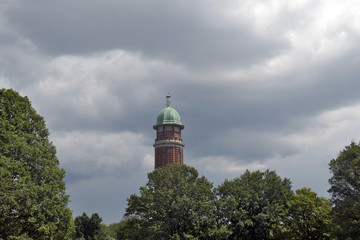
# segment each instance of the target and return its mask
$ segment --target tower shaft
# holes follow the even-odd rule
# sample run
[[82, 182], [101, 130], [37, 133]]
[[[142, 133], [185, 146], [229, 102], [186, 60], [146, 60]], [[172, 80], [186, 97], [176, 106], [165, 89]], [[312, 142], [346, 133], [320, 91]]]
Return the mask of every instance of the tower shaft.
[[184, 145], [181, 138], [181, 127], [174, 125], [164, 125], [157, 128], [157, 137], [154, 144], [155, 152], [155, 168], [163, 167], [169, 164], [177, 163], [183, 165], [183, 149]]

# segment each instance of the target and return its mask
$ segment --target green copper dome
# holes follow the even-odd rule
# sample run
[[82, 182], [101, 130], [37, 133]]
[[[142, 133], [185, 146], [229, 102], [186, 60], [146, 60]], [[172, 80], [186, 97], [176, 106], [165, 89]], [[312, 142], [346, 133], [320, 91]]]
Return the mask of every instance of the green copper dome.
[[157, 117], [157, 120], [156, 125], [154, 125], [155, 130], [158, 126], [159, 126], [167, 124], [171, 124], [178, 125], [183, 129], [184, 127], [181, 122], [181, 119], [179, 113], [173, 108], [169, 106], [160, 111], [160, 112]]

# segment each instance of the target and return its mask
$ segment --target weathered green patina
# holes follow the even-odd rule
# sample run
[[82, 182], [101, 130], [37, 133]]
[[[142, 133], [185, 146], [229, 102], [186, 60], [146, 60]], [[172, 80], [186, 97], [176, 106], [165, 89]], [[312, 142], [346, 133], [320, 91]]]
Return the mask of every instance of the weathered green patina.
[[158, 129], [156, 128], [162, 125], [167, 125], [169, 124], [174, 125], [178, 125], [183, 129], [184, 127], [181, 122], [181, 119], [179, 113], [173, 108], [169, 106], [160, 111], [160, 112], [157, 117], [157, 121], [155, 125], [154, 124], [154, 129]]

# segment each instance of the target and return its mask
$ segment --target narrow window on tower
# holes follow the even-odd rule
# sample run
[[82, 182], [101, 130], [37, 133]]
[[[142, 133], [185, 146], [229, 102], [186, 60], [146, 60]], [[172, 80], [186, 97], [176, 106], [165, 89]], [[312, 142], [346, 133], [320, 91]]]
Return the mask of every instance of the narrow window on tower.
[[165, 131], [172, 131], [173, 130], [172, 126], [166, 126], [165, 129]]
[[174, 129], [175, 132], [179, 132], [180, 130], [181, 129], [177, 126], [175, 126]]
[[162, 127], [158, 127], [157, 134], [157, 138], [162, 138], [163, 136], [163, 127], [161, 126]]

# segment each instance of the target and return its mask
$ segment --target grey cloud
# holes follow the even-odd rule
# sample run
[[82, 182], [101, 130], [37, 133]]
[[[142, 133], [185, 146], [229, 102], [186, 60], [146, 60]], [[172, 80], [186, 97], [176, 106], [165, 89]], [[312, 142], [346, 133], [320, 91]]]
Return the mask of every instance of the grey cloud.
[[7, 78], [12, 83], [13, 87], [19, 89], [33, 84], [33, 82], [44, 76], [42, 70], [42, 66], [44, 63], [44, 59], [37, 53], [35, 48], [24, 38], [11, 31], [5, 22], [2, 22], [2, 17], [0, 13], [0, 73], [1, 77]]
[[[157, 113], [163, 105], [164, 97], [168, 90], [159, 91], [158, 87], [168, 82], [172, 75], [176, 75], [178, 71], [168, 64], [143, 61], [140, 56], [135, 62], [121, 53], [115, 53], [107, 64], [108, 55], [94, 56], [88, 63], [86, 58], [79, 58], [70, 63], [68, 58], [60, 59], [57, 64], [44, 65], [45, 70], [50, 73], [46, 79], [42, 79], [33, 85], [31, 91], [31, 98], [41, 108], [42, 112], [49, 121], [49, 127], [57, 131], [89, 130], [110, 131], [121, 131], [128, 130], [136, 132], [146, 131], [148, 123], [153, 124]], [[90, 68], [89, 72], [84, 73], [83, 68]]]
[[16, 29], [31, 40], [41, 51], [52, 55], [71, 54], [84, 54], [115, 49], [124, 49], [136, 52], [141, 52], [150, 57], [173, 61], [191, 67], [200, 66], [245, 66], [271, 56], [285, 47], [281, 41], [274, 39], [263, 39], [253, 34], [252, 29], [244, 24], [240, 27], [231, 26], [223, 19], [206, 8], [206, 3], [197, 1], [193, 2], [143, 1], [114, 1], [110, 0], [101, 2], [84, 1], [38, 1], [32, 4], [22, 4], [7, 11], [7, 15]]
[[122, 219], [127, 203], [125, 199], [138, 190], [139, 186], [143, 185], [146, 181], [146, 173], [142, 171], [138, 171], [134, 170], [130, 176], [128, 175], [123, 176], [119, 174], [116, 176], [110, 176], [96, 177], [72, 184], [67, 186], [67, 192], [70, 196], [71, 201], [69, 207], [74, 210], [73, 215], [74, 217], [80, 215], [84, 212], [88, 214], [97, 213], [102, 217], [105, 224], [108, 224], [118, 222]]
[[[194, 154], [198, 157], [208, 154], [229, 155], [239, 159], [251, 161], [255, 158], [264, 160], [273, 156], [274, 151], [286, 155], [293, 154], [301, 150], [288, 145], [284, 142], [277, 143], [277, 137], [289, 135], [300, 132], [312, 124], [311, 120], [323, 112], [359, 103], [360, 97], [358, 93], [360, 89], [358, 78], [360, 64], [351, 53], [338, 60], [315, 69], [311, 69], [306, 73], [284, 76], [280, 79], [267, 79], [265, 88], [260, 81], [254, 83], [250, 81], [237, 83], [220, 83], [216, 86], [192, 85], [183, 87], [178, 98], [187, 100], [188, 105], [181, 109], [180, 113], [185, 123], [184, 137]], [[251, 131], [250, 139], [245, 135], [239, 134], [238, 138], [225, 139], [231, 136], [233, 129], [239, 129], [245, 133]], [[233, 141], [234, 147], [228, 148], [227, 141]], [[266, 135], [272, 136], [278, 134], [274, 139], [266, 138]], [[289, 80], [297, 82], [296, 84], [287, 84]], [[267, 83], [273, 81], [273, 85]], [[253, 95], [257, 97], [249, 97]]]
[[62, 161], [62, 166], [70, 172], [70, 180], [75, 180], [81, 176], [89, 176], [93, 177], [111, 175], [115, 173], [124, 175], [128, 175], [131, 170], [148, 167], [144, 163], [146, 156], [152, 153], [151, 141], [142, 135], [129, 132], [114, 133], [100, 132], [95, 131], [89, 132], [70, 132], [53, 134], [52, 138], [58, 150], [58, 158]]

